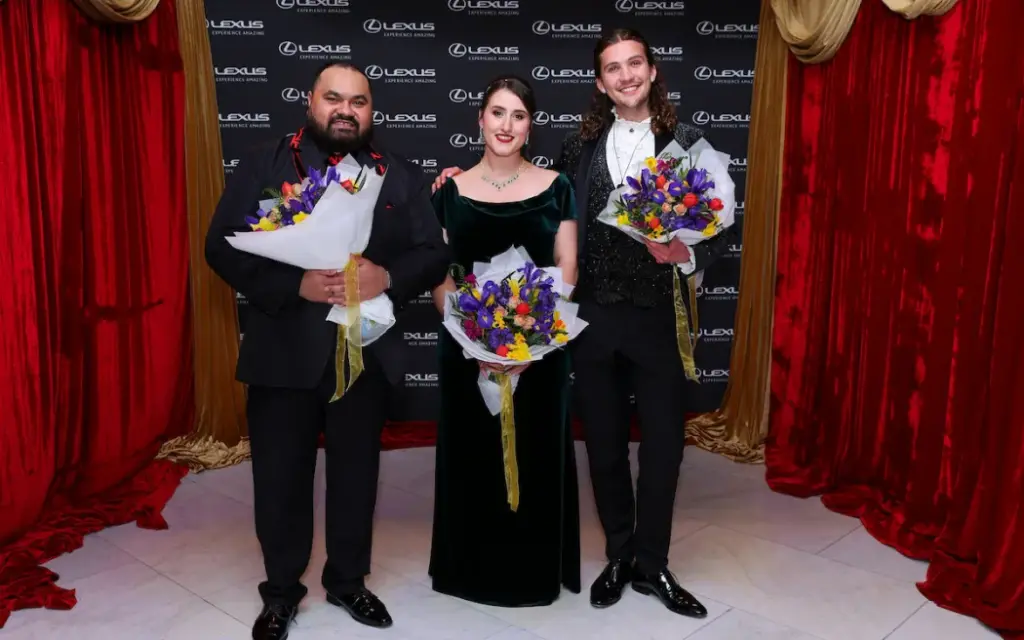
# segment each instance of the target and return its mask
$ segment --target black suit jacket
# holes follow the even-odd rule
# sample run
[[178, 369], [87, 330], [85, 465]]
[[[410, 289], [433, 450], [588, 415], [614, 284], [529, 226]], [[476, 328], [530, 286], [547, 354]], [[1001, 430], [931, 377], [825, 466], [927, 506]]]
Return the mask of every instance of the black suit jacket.
[[[258, 150], [244, 158], [228, 182], [212, 220], [206, 239], [206, 260], [215, 273], [248, 299], [250, 306], [236, 372], [237, 380], [250, 385], [305, 389], [316, 388], [333, 359], [338, 326], [326, 320], [331, 305], [308, 302], [298, 294], [304, 270], [234, 249], [224, 238], [238, 231], [250, 231], [243, 217], [254, 214], [266, 188], [279, 188], [283, 182], [299, 182], [290, 147], [291, 135], [277, 143]], [[388, 270], [393, 282], [388, 294], [398, 315], [411, 300], [442, 283], [450, 263], [449, 252], [430, 201], [430, 183], [417, 165], [391, 153], [377, 149], [384, 159], [372, 160], [368, 151], [354, 154], [359, 163], [373, 167], [377, 162], [388, 167], [375, 212], [370, 241], [362, 256]], [[364, 349], [367, 371], [380, 368], [394, 385], [400, 382], [408, 369], [407, 352], [400, 333], [393, 329]], [[324, 170], [328, 157], [305, 137], [300, 144], [302, 164]]]
[[[563, 142], [560, 156], [553, 168], [566, 174], [575, 186], [578, 217], [578, 255], [581, 260], [586, 249], [587, 227], [590, 222], [589, 207], [592, 162], [595, 152], [604, 153], [604, 149], [597, 150], [603, 134], [591, 140], [583, 140], [580, 133], [576, 131], [568, 135]], [[738, 219], [730, 228], [716, 236], [690, 247], [696, 264], [694, 274], [703, 270], [724, 253], [738, 235]], [[713, 144], [701, 129], [680, 122], [673, 133], [658, 134], [655, 138], [655, 155], [659, 154], [674, 140], [686, 150], [702, 137]]]

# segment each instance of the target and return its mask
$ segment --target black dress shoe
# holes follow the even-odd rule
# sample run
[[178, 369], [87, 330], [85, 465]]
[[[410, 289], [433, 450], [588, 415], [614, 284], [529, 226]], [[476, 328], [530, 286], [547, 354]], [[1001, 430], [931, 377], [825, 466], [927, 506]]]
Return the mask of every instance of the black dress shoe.
[[647, 576], [637, 576], [633, 579], [632, 586], [635, 591], [647, 595], [655, 595], [670, 611], [682, 615], [695, 618], [703, 618], [707, 616], [707, 610], [697, 599], [680, 586], [673, 575], [666, 568], [657, 573]]
[[327, 601], [331, 604], [343, 608], [357, 621], [368, 626], [381, 628], [390, 627], [393, 621], [384, 604], [371, 592], [364, 588], [356, 592], [337, 595], [327, 592]]
[[275, 604], [264, 606], [253, 627], [252, 634], [253, 640], [286, 640], [288, 633], [288, 627], [297, 614], [297, 607]]
[[590, 595], [590, 601], [593, 607], [604, 608], [612, 605], [619, 601], [626, 585], [630, 582], [632, 575], [632, 564], [622, 560], [617, 560], [609, 563], [592, 585]]

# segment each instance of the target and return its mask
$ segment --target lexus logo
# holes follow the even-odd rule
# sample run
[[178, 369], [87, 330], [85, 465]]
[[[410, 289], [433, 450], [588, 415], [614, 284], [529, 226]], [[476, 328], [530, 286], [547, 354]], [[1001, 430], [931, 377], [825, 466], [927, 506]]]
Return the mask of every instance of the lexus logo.
[[450, 137], [450, 143], [452, 147], [457, 148], [463, 148], [467, 146], [469, 142], [469, 138], [464, 134], [455, 134]]
[[624, 13], [628, 13], [632, 11], [635, 7], [635, 3], [631, 0], [617, 0], [616, 5], [616, 9], [620, 12]]
[[703, 21], [697, 24], [696, 30], [698, 34], [706, 36], [711, 35], [714, 31], [714, 24], [710, 21]]
[[549, 123], [550, 119], [550, 116], [547, 112], [539, 111], [534, 114], [533, 123], [539, 126], [543, 126]]
[[298, 89], [294, 88], [286, 88], [281, 92], [282, 99], [286, 102], [292, 103], [300, 101], [302, 98], [302, 93]]
[[371, 65], [365, 68], [365, 73], [368, 78], [376, 80], [381, 78], [384, 74], [383, 69], [378, 65]]
[[549, 79], [551, 75], [551, 71], [548, 67], [544, 66], [535, 66], [532, 71], [532, 75], [533, 79], [538, 80], [545, 80]]
[[294, 8], [295, 4], [295, 0], [277, 0], [277, 6], [281, 9], [288, 10]]
[[454, 89], [450, 91], [449, 96], [450, 100], [455, 103], [461, 103], [465, 102], [468, 98], [468, 92], [463, 89]]
[[553, 163], [551, 158], [543, 156], [537, 156], [532, 159], [532, 163], [536, 166], [540, 168], [549, 168]]
[[368, 19], [363, 23], [364, 30], [368, 33], [375, 34], [381, 32], [382, 28], [382, 22], [378, 19]]
[[378, 111], [373, 111], [373, 121], [374, 125], [382, 125], [385, 121], [385, 116], [382, 112]]
[[700, 66], [695, 69], [694, 74], [695, 78], [699, 80], [708, 80], [712, 78], [713, 72], [709, 67], [705, 66]]
[[466, 0], [449, 0], [448, 5], [449, 9], [453, 11], [462, 11], [467, 8], [467, 4]]
[[546, 35], [550, 33], [551, 29], [551, 24], [546, 21], [541, 20], [534, 22], [532, 28], [534, 33], [538, 35]]
[[295, 55], [298, 51], [298, 46], [295, 42], [286, 41], [280, 43], [279, 48], [279, 52], [283, 55], [287, 56], [291, 56]]
[[698, 125], [707, 125], [710, 121], [710, 114], [705, 111], [699, 111], [694, 113], [693, 118], [693, 122]]
[[451, 56], [459, 58], [463, 57], [467, 54], [468, 50], [467, 46], [465, 44], [457, 43], [453, 43], [449, 48], [449, 52]]

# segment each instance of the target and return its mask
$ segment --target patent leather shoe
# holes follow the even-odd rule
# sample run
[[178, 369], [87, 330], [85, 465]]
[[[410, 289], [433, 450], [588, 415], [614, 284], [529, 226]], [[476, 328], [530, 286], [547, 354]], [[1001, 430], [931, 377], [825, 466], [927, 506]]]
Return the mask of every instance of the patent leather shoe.
[[393, 621], [384, 604], [368, 589], [363, 588], [355, 592], [335, 595], [329, 592], [327, 594], [327, 601], [331, 604], [346, 610], [356, 621], [368, 626], [381, 628], [390, 627]]
[[252, 632], [252, 640], [286, 640], [290, 624], [294, 619], [297, 613], [298, 607], [276, 604], [264, 606], [253, 627]]
[[695, 618], [703, 618], [707, 616], [707, 610], [697, 599], [680, 586], [673, 575], [667, 569], [663, 569], [659, 572], [651, 575], [639, 575], [633, 578], [632, 588], [639, 593], [646, 595], [654, 595], [672, 612], [682, 615]]
[[631, 564], [623, 560], [616, 560], [609, 563], [591, 586], [590, 599], [592, 606], [599, 608], [609, 607], [620, 600], [624, 589], [631, 579], [633, 570]]

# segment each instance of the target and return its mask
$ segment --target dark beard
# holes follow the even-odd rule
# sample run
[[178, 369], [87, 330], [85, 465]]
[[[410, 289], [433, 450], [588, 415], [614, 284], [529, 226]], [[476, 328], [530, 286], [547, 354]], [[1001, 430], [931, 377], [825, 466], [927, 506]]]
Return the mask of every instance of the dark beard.
[[[363, 131], [358, 122], [353, 118], [345, 116], [338, 116], [329, 121], [326, 127], [322, 126], [307, 114], [306, 130], [308, 135], [321, 150], [328, 154], [347, 155], [368, 145], [373, 137], [373, 130], [372, 125]], [[355, 133], [345, 133], [340, 135], [329, 128], [337, 120], [344, 120], [356, 125]]]

